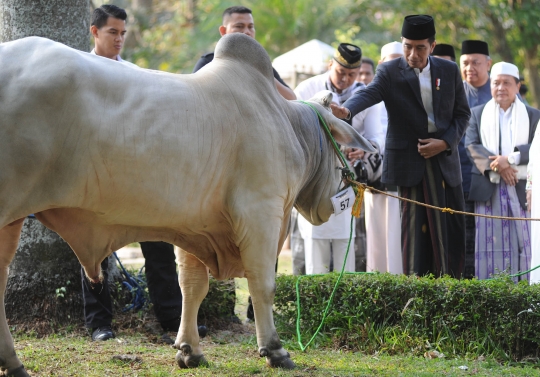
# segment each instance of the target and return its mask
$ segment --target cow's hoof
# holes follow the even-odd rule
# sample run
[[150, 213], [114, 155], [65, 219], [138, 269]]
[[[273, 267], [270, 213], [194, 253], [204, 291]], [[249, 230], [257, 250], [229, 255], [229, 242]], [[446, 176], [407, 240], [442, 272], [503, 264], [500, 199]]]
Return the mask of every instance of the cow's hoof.
[[296, 366], [294, 362], [287, 356], [282, 356], [280, 357], [267, 357], [266, 360], [267, 365], [273, 368], [294, 369]]
[[22, 366], [12, 369], [8, 369], [6, 376], [9, 377], [30, 377], [28, 373], [26, 371], [23, 364]]
[[177, 353], [175, 358], [180, 368], [184, 369], [189, 368], [195, 368], [201, 366], [208, 366], [208, 363], [203, 354], [197, 355], [192, 355], [192, 347], [186, 343], [182, 343], [178, 352]]

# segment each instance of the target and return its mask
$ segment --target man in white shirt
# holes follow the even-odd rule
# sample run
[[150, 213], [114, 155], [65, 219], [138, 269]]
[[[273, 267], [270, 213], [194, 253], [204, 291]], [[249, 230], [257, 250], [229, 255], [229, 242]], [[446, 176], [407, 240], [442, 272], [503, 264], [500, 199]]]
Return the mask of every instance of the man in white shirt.
[[[395, 198], [373, 192], [365, 191], [364, 202], [366, 210], [366, 271], [390, 272], [396, 274], [403, 273], [401, 250], [401, 226], [399, 200]], [[381, 58], [378, 64], [390, 61], [403, 56], [402, 44], [398, 42], [391, 42], [381, 47]], [[388, 116], [384, 101], [374, 106], [379, 107], [381, 116], [381, 125], [386, 138], [388, 124]], [[370, 186], [386, 191], [396, 196], [398, 195], [397, 186], [381, 184], [380, 177], [377, 182], [371, 183]], [[385, 145], [381, 142], [380, 152], [384, 157]]]
[[373, 79], [373, 78], [375, 74], [375, 65], [372, 59], [366, 58], [362, 58], [361, 63], [360, 71], [357, 79], [355, 80], [357, 81], [364, 84], [365, 85], [369, 85]]
[[[162, 242], [141, 242], [142, 253], [145, 258], [145, 271], [150, 298], [153, 304], [156, 316], [164, 331], [178, 331], [182, 305], [182, 297], [178, 281], [173, 245]], [[127, 15], [125, 10], [114, 5], [103, 5], [94, 11], [90, 30], [95, 42], [95, 47], [90, 53], [136, 67], [136, 65], [123, 60], [119, 55], [125, 41]], [[111, 327], [113, 314], [108, 282], [108, 275], [109, 257], [100, 264], [103, 272], [103, 282], [97, 286], [93, 286], [87, 279], [84, 271], [81, 267], [84, 307], [84, 311], [86, 326], [91, 329], [93, 341], [104, 341], [115, 337]], [[164, 335], [162, 339], [168, 343], [172, 343], [171, 339]]]
[[[511, 63], [501, 62], [494, 65], [491, 71], [491, 93], [493, 98], [484, 105], [473, 108], [469, 127], [466, 132], [465, 146], [473, 164], [469, 199], [475, 201], [475, 211], [478, 214], [511, 217], [528, 217], [525, 188], [530, 149], [537, 126], [540, 120], [540, 111], [523, 104], [518, 98], [520, 82], [518, 68]], [[486, 279], [499, 272], [505, 271], [514, 274], [531, 268], [531, 226], [529, 221], [503, 221], [495, 219], [477, 217], [476, 222], [475, 255], [475, 276], [480, 279]], [[528, 274], [515, 279], [520, 280], [529, 278]]]
[[[314, 274], [328, 272], [331, 263], [330, 259], [333, 254], [333, 270], [340, 271], [344, 262], [350, 233], [351, 210], [336, 215], [332, 215], [327, 223], [319, 226], [313, 226], [300, 215], [298, 219], [298, 223], [305, 245], [306, 274]], [[355, 81], [360, 70], [361, 62], [361, 52], [360, 48], [351, 44], [341, 43], [336, 51], [327, 73], [313, 77], [300, 83], [295, 90], [296, 97], [305, 101], [321, 90], [330, 90], [334, 95], [333, 101], [338, 104], [342, 104], [357, 90], [366, 86]], [[380, 121], [380, 115], [377, 108], [373, 107], [361, 112], [352, 119], [352, 126], [363, 136], [377, 146], [383, 142], [384, 135]], [[355, 271], [355, 249], [351, 246], [347, 259], [345, 270], [351, 272]], [[351, 163], [363, 157], [363, 150], [350, 150], [345, 154]]]

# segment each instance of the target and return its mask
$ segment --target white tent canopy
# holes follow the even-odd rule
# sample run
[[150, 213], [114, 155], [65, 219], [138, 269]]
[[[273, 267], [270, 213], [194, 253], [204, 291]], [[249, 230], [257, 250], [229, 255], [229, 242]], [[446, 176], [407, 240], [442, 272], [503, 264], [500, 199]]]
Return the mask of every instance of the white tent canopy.
[[273, 60], [273, 66], [278, 72], [283, 79], [289, 79], [290, 82], [295, 82], [297, 74], [316, 75], [326, 72], [328, 68], [328, 63], [332, 57], [335, 49], [329, 45], [316, 39], [314, 39], [303, 44], [284, 54], [277, 57]]

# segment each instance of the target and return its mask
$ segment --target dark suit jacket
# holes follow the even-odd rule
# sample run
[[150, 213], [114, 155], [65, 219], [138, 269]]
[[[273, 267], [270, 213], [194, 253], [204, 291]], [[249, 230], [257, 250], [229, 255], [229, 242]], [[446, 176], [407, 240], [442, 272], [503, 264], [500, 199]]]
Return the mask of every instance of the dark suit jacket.
[[[485, 104], [473, 108], [469, 127], [466, 132], [465, 143], [469, 157], [473, 163], [471, 181], [471, 185], [469, 193], [469, 200], [485, 202], [490, 199], [497, 185], [489, 181], [490, 161], [488, 156], [494, 155], [481, 144], [480, 129], [480, 123], [482, 112], [485, 108]], [[529, 118], [529, 137], [528, 144], [516, 146], [515, 150], [520, 152], [520, 165], [527, 165], [529, 161], [529, 149], [535, 133], [537, 125], [540, 119], [540, 110], [527, 106], [526, 107]], [[516, 190], [522, 208], [526, 210], [526, 194], [525, 189], [526, 183], [526, 179], [517, 181]]]
[[[403, 57], [379, 65], [374, 80], [364, 89], [358, 91], [342, 105], [350, 110], [352, 116], [361, 111], [384, 100], [388, 115], [388, 130], [386, 138], [386, 149], [383, 168], [382, 183], [411, 187], [420, 183], [425, 171], [426, 161], [418, 152], [418, 139], [434, 138], [446, 141], [451, 148], [447, 153], [443, 152], [434, 157], [438, 160], [445, 181], [451, 188], [459, 185], [462, 181], [459, 156], [457, 146], [468, 125], [470, 112], [458, 66], [453, 62], [430, 57], [430, 68], [432, 83], [433, 106], [435, 121], [438, 131], [434, 133], [428, 133], [427, 114], [422, 103], [419, 80], [414, 71]], [[441, 80], [438, 91], [436, 86], [437, 79]]]

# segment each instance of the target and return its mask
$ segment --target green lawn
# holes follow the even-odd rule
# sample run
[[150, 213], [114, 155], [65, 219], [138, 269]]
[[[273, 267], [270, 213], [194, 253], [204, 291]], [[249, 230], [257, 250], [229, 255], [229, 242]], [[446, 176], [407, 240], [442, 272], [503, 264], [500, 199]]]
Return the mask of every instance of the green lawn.
[[[132, 332], [120, 332], [117, 339], [106, 342], [94, 343], [81, 335], [66, 334], [42, 338], [20, 335], [15, 337], [17, 352], [32, 376], [209, 376], [338, 376], [540, 376], [540, 372], [531, 365], [515, 366], [502, 366], [492, 360], [438, 359], [426, 359], [422, 357], [373, 355], [324, 349], [310, 349], [306, 352], [291, 350], [295, 346], [289, 343], [289, 351], [298, 368], [292, 371], [274, 370], [266, 367], [263, 359], [258, 357], [257, 348], [252, 326], [248, 325], [244, 334], [230, 331], [221, 331], [211, 334], [202, 341], [205, 354], [210, 364], [208, 368], [180, 370], [174, 360], [176, 351], [169, 346], [154, 343], [145, 335]], [[124, 362], [113, 358], [122, 355], [138, 357], [140, 361]], [[458, 368], [464, 366], [469, 369], [465, 370]]]

